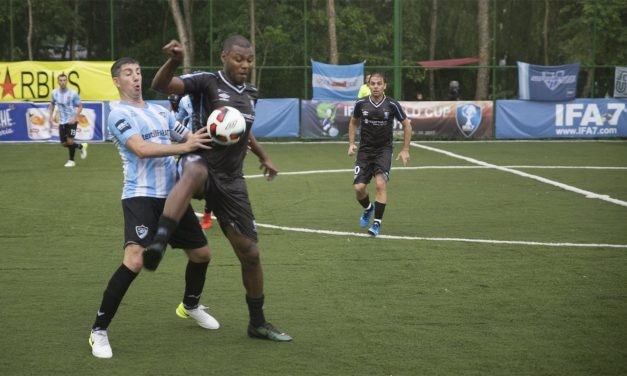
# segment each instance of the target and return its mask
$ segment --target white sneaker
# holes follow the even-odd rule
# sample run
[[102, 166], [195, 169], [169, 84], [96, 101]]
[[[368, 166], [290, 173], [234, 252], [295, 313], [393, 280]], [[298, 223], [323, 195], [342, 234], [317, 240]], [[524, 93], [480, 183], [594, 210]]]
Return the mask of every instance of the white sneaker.
[[74, 167], [75, 165], [75, 161], [69, 160], [65, 163], [64, 167]]
[[88, 143], [81, 143], [82, 148], [79, 150], [80, 152], [81, 159], [86, 159], [87, 157], [87, 153]]
[[94, 331], [92, 329], [89, 339], [89, 343], [92, 348], [92, 353], [94, 357], [101, 358], [112, 358], [112, 350], [108, 338], [108, 334], [106, 330], [102, 330]]
[[195, 319], [199, 326], [208, 329], [214, 330], [219, 328], [220, 326], [217, 320], [206, 312], [204, 311], [207, 307], [200, 305], [197, 308], [189, 310], [184, 307], [183, 303], [180, 303], [176, 310], [176, 314], [180, 317], [186, 319], [191, 318]]

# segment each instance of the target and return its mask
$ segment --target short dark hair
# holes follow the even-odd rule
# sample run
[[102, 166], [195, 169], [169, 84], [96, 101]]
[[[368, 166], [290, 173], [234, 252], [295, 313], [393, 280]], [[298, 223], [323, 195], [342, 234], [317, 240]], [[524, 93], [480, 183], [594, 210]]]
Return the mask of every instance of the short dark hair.
[[386, 78], [384, 74], [380, 72], [374, 72], [369, 75], [369, 80], [376, 76], [378, 76], [382, 78], [384, 83], [388, 83], [387, 82]]
[[249, 40], [245, 37], [241, 35], [234, 35], [225, 39], [223, 43], [223, 50], [221, 50], [225, 53], [228, 53], [234, 46], [238, 46], [244, 48], [251, 48], [252, 46]]
[[67, 75], [63, 72], [60, 74], [59, 74], [57, 78], [60, 79], [62, 77], [66, 77], [67, 79]]
[[115, 77], [119, 76], [121, 68], [124, 64], [138, 64], [139, 66], [139, 62], [135, 59], [130, 57], [123, 57], [115, 61], [111, 68], [111, 77]]

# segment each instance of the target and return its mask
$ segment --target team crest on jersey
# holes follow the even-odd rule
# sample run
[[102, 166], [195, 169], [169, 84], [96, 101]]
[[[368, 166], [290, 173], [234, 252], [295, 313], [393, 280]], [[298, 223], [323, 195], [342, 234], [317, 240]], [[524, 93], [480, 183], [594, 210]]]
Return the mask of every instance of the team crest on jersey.
[[482, 116], [481, 109], [478, 105], [472, 104], [464, 104], [457, 106], [456, 112], [456, 122], [458, 127], [462, 133], [465, 137], [469, 137], [478, 129], [481, 122]]
[[391, 114], [387, 111], [384, 111], [384, 119], [387, 120], [389, 119], [389, 114]]
[[144, 239], [148, 234], [148, 233], [149, 228], [143, 225], [140, 225], [135, 227], [136, 233], [137, 235], [140, 239]]

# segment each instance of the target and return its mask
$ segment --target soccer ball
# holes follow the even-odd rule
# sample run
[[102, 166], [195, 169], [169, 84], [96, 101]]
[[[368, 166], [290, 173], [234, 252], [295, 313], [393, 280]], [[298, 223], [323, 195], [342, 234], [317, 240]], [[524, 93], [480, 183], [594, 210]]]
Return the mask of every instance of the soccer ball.
[[207, 128], [214, 142], [221, 145], [231, 145], [237, 143], [245, 132], [246, 130], [246, 122], [240, 111], [235, 108], [228, 106], [216, 108], [210, 115], [207, 121]]

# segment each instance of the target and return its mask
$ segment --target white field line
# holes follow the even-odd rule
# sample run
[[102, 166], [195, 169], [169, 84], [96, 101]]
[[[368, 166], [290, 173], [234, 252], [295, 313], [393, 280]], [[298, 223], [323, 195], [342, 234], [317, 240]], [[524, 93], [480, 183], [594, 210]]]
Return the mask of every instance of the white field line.
[[[455, 242], [476, 243], [485, 244], [523, 245], [536, 246], [561, 247], [598, 248], [622, 248], [627, 249], [627, 244], [580, 243], [556, 243], [552, 242], [520, 241], [497, 240], [483, 239], [461, 238], [437, 237], [403, 236], [385, 235], [381, 235], [377, 237], [382, 239], [399, 240], [424, 241]], [[370, 234], [350, 232], [326, 230], [319, 230], [307, 228], [291, 227], [257, 223], [257, 227], [273, 229], [285, 231], [307, 233], [337, 236], [346, 236], [368, 238], [372, 238]], [[197, 217], [202, 217], [204, 214], [196, 212]]]
[[[537, 169], [579, 169], [602, 170], [627, 170], [627, 167], [615, 166], [543, 166], [521, 165], [515, 166], [500, 166], [506, 168]], [[402, 170], [426, 170], [449, 169], [491, 169], [491, 166], [473, 165], [444, 165], [440, 166], [435, 165], [431, 166], [422, 166], [400, 167], [394, 167], [391, 169], [395, 171]], [[319, 170], [294, 171], [290, 172], [280, 172], [278, 176], [291, 175], [325, 174], [336, 173], [344, 173], [348, 172], [353, 173], [354, 169]], [[248, 179], [261, 178], [265, 176], [258, 174], [256, 175], [246, 175], [245, 178]]]
[[474, 164], [510, 173], [535, 180], [564, 189], [565, 190], [580, 194], [588, 198], [598, 199], [618, 205], [627, 207], [627, 202], [613, 198], [608, 195], [604, 195], [582, 189], [545, 178], [527, 173], [514, 169], [508, 167], [500, 166], [478, 160], [473, 158], [467, 157], [444, 150], [412, 142], [411, 145], [415, 147], [431, 151], [449, 156], [454, 158], [461, 159]]

